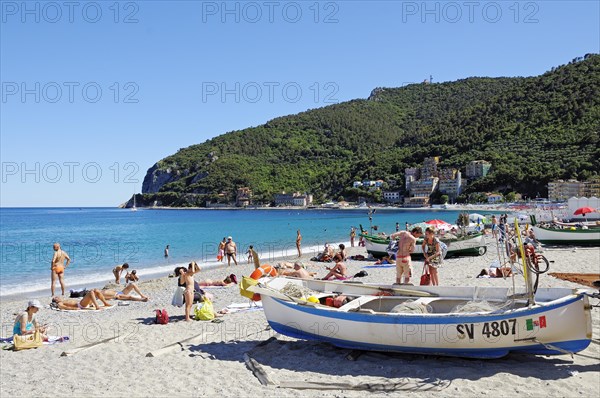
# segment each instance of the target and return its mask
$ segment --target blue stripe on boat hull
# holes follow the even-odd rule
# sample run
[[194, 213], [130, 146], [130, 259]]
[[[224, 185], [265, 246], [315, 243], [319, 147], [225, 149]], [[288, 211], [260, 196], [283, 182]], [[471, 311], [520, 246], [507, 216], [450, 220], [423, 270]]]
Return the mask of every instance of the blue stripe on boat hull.
[[538, 314], [547, 312], [558, 308], [567, 306], [575, 302], [583, 299], [584, 295], [577, 295], [572, 298], [559, 303], [499, 314], [473, 315], [466, 314], [436, 315], [417, 315], [419, 316], [394, 315], [387, 316], [379, 314], [375, 315], [355, 312], [330, 311], [309, 306], [300, 305], [275, 298], [271, 298], [279, 304], [288, 307], [293, 310], [319, 316], [335, 319], [339, 319], [357, 322], [393, 324], [452, 324], [468, 322], [475, 323], [496, 321], [518, 317], [529, 317]]
[[[321, 335], [315, 335], [277, 322], [269, 321], [270, 326], [277, 332], [292, 337], [301, 339], [323, 341], [327, 342], [342, 348], [375, 351], [407, 353], [418, 354], [453, 356], [471, 358], [489, 359], [500, 358], [507, 355], [510, 352], [520, 352], [532, 354], [547, 355], [553, 355], [562, 354], [562, 352], [549, 349], [541, 344], [537, 344], [519, 347], [484, 348], [470, 349], [465, 349], [410, 347], [406, 347], [367, 343], [343, 340]], [[552, 346], [571, 352], [578, 352], [587, 348], [590, 343], [589, 339], [576, 340], [552, 343]]]

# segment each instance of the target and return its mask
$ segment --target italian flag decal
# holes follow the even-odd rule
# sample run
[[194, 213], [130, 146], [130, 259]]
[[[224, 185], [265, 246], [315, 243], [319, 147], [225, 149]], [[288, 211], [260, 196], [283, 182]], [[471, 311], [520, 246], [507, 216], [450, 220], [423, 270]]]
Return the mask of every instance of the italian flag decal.
[[527, 331], [530, 331], [534, 329], [534, 327], [544, 328], [547, 326], [546, 321], [546, 316], [542, 316], [537, 319], [527, 319], [526, 322]]

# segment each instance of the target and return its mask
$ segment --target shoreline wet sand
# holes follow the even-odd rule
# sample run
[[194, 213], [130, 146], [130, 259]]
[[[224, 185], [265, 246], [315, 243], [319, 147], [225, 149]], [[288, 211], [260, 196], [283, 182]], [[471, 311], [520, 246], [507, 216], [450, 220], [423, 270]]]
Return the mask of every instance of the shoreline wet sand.
[[[578, 355], [542, 356], [513, 354], [497, 360], [477, 360], [434, 356], [364, 353], [354, 361], [346, 359], [350, 351], [322, 343], [299, 340], [277, 335], [270, 329], [261, 309], [226, 314], [219, 323], [197, 321], [183, 322], [184, 309], [170, 306], [176, 279], [165, 277], [140, 281], [139, 288], [152, 299], [148, 302], [133, 302], [102, 311], [59, 312], [43, 308], [38, 315], [41, 323], [49, 324], [51, 335], [68, 335], [71, 341], [22, 352], [2, 351], [0, 355], [0, 390], [3, 396], [50, 396], [54, 395], [123, 396], [147, 396], [167, 394], [171, 396], [295, 396], [355, 397], [364, 396], [364, 392], [351, 387], [363, 383], [387, 388], [386, 395], [398, 396], [412, 390], [423, 396], [485, 395], [499, 392], [508, 396], [596, 396], [599, 387], [600, 373], [600, 308], [592, 308], [593, 340], [589, 347]], [[440, 284], [450, 286], [512, 286], [512, 279], [477, 279], [476, 275], [495, 260], [496, 249], [491, 245], [485, 256], [447, 259], [440, 271]], [[599, 273], [600, 248], [550, 248], [543, 252], [552, 262], [550, 272]], [[10, 337], [15, 313], [25, 308], [26, 300], [1, 300], [2, 337]], [[219, 310], [232, 303], [248, 303], [239, 294], [238, 286], [208, 289], [214, 296], [214, 309]], [[227, 274], [249, 275], [254, 268], [244, 260], [236, 267], [202, 270], [195, 279], [223, 279]], [[361, 282], [391, 284], [395, 277], [395, 267], [367, 268], [368, 274]], [[247, 352], [263, 369], [273, 384], [263, 386], [247, 367], [244, 356]], [[539, 287], [587, 288], [581, 285], [542, 275]], [[310, 253], [302, 258], [308, 269], [323, 277], [329, 264], [309, 262]], [[154, 325], [154, 309], [168, 310], [171, 320], [167, 325]], [[348, 260], [349, 274], [354, 274], [374, 262]], [[292, 382], [315, 383], [320, 389], [282, 388]], [[418, 281], [423, 262], [415, 261], [413, 282]], [[197, 338], [162, 352], [161, 348], [193, 337]], [[366, 254], [364, 248], [349, 248], [349, 255]], [[115, 339], [85, 350], [77, 349], [108, 339]], [[41, 299], [43, 305], [48, 305], [51, 299], [47, 296]], [[60, 357], [66, 351], [76, 352], [71, 356]], [[275, 335], [268, 345], [257, 346]], [[522, 284], [522, 277], [516, 277], [516, 284]]]

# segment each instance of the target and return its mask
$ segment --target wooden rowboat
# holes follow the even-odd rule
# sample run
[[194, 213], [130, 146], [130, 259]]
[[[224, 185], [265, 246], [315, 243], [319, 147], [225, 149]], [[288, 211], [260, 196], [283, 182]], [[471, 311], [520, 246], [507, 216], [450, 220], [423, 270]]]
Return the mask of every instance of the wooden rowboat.
[[[535, 304], [530, 305], [521, 292], [515, 292], [510, 288], [476, 287], [404, 286], [400, 288], [384, 286], [276, 277], [272, 279], [264, 279], [250, 290], [261, 295], [265, 316], [273, 330], [291, 337], [329, 342], [335, 346], [352, 349], [481, 358], [498, 358], [513, 352], [548, 355], [578, 352], [586, 348], [591, 341], [592, 331], [590, 308], [587, 297], [583, 290], [556, 288], [538, 289], [535, 295]], [[339, 299], [341, 294], [350, 300], [338, 308], [330, 306], [335, 296]], [[302, 297], [291, 296], [294, 289], [306, 292]]]

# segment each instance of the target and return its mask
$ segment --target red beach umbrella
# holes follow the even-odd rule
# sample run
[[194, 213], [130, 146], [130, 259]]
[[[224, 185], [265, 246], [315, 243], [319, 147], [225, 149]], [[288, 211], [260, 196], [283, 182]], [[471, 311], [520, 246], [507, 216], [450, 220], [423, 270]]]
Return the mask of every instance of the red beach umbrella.
[[426, 221], [425, 223], [429, 225], [436, 226], [434, 227], [446, 226], [450, 225], [449, 223], [442, 220], [437, 219], [433, 219], [433, 220]]
[[585, 216], [586, 214], [591, 213], [597, 212], [597, 210], [593, 208], [589, 207], [582, 207], [575, 210], [574, 215], [578, 215], [580, 214]]

